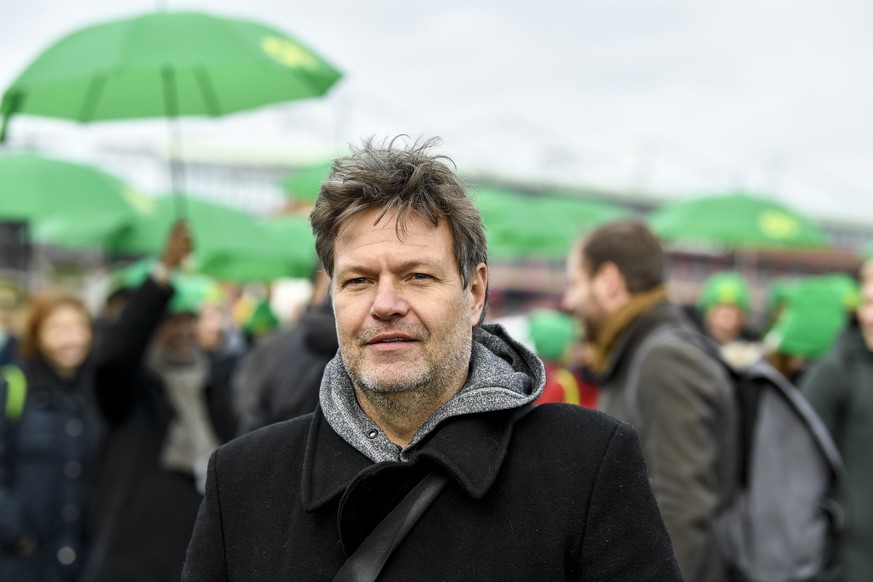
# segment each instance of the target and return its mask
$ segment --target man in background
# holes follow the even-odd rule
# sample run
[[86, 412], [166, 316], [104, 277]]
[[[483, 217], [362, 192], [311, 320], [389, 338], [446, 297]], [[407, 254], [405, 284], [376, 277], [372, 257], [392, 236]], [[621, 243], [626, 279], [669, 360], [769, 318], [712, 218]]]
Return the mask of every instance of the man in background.
[[613, 222], [597, 229], [574, 245], [567, 260], [568, 286], [562, 305], [579, 319], [591, 344], [591, 364], [600, 379], [598, 409], [634, 425], [639, 435], [655, 496], [673, 543], [674, 550], [686, 582], [727, 582], [729, 573], [715, 533], [717, 515], [733, 498], [738, 460], [738, 420], [733, 391], [720, 364], [681, 334], [695, 329], [679, 307], [669, 302], [664, 280], [665, 254], [660, 242], [644, 224], [633, 222]]

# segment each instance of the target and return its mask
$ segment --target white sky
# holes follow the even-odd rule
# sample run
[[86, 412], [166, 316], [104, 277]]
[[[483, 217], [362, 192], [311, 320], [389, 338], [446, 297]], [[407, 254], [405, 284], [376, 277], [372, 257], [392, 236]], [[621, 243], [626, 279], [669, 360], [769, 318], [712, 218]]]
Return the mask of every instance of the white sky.
[[[273, 0], [164, 0], [170, 8], [203, 10], [267, 22], [303, 40], [347, 74], [324, 100], [289, 104], [221, 120], [183, 121], [185, 140], [226, 140], [250, 147], [278, 143], [291, 148], [336, 147], [367, 135], [439, 135], [460, 169], [571, 185], [638, 189], [665, 197], [743, 188], [768, 193], [811, 214], [873, 224], [873, 2], [866, 0], [737, 0], [729, 1], [635, 0], [443, 1], [381, 0], [322, 0], [299, 3]], [[0, 0], [0, 86], [6, 87], [26, 64], [51, 41], [79, 26], [154, 9], [157, 3], [143, 0]], [[84, 126], [20, 118], [11, 125], [12, 145], [36, 143], [73, 156], [87, 156], [89, 149], [163, 138], [167, 129], [158, 121]]]

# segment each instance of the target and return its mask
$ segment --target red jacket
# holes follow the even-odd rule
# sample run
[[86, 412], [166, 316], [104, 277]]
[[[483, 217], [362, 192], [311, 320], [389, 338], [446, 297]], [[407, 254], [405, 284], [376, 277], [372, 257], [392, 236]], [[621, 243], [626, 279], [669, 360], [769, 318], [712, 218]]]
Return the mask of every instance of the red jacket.
[[565, 403], [581, 405], [588, 408], [596, 408], [598, 391], [597, 386], [584, 380], [581, 376], [558, 364], [544, 361], [546, 373], [546, 381], [543, 393], [535, 404], [552, 403]]

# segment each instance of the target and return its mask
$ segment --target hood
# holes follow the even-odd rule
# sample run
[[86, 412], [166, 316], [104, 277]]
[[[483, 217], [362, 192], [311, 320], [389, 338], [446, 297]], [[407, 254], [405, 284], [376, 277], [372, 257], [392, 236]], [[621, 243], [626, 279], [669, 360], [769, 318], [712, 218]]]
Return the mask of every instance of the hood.
[[[453, 398], [435, 412], [420, 428], [407, 447], [402, 450], [388, 439], [361, 409], [357, 402], [351, 380], [338, 353], [328, 364], [321, 383], [320, 404], [323, 414], [334, 431], [352, 446], [374, 462], [389, 461], [405, 461], [410, 458], [419, 444], [443, 421], [454, 416], [517, 408], [533, 402], [541, 395], [545, 381], [545, 371], [541, 360], [531, 351], [509, 336], [505, 329], [497, 324], [483, 324], [474, 333], [469, 371], [466, 383]], [[379, 433], [375, 438], [368, 438], [367, 434], [375, 429]]]

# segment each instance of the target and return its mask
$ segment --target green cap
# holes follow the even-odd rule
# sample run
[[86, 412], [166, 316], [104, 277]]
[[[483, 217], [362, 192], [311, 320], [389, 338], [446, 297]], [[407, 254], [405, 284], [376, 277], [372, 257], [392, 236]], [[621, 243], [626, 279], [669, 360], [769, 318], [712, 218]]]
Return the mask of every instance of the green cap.
[[534, 349], [542, 359], [554, 361], [560, 360], [567, 349], [579, 336], [579, 329], [574, 319], [569, 315], [559, 311], [542, 309], [531, 312], [529, 316], [529, 335], [534, 345]]
[[764, 342], [783, 354], [806, 358], [817, 358], [828, 352], [848, 319], [843, 290], [828, 277], [815, 277], [798, 282], [796, 289], [789, 299], [784, 312], [771, 330], [765, 337]]
[[698, 307], [704, 314], [714, 306], [724, 304], [735, 305], [748, 314], [751, 307], [750, 291], [748, 284], [739, 274], [731, 272], [723, 272], [712, 276], [706, 281]]

